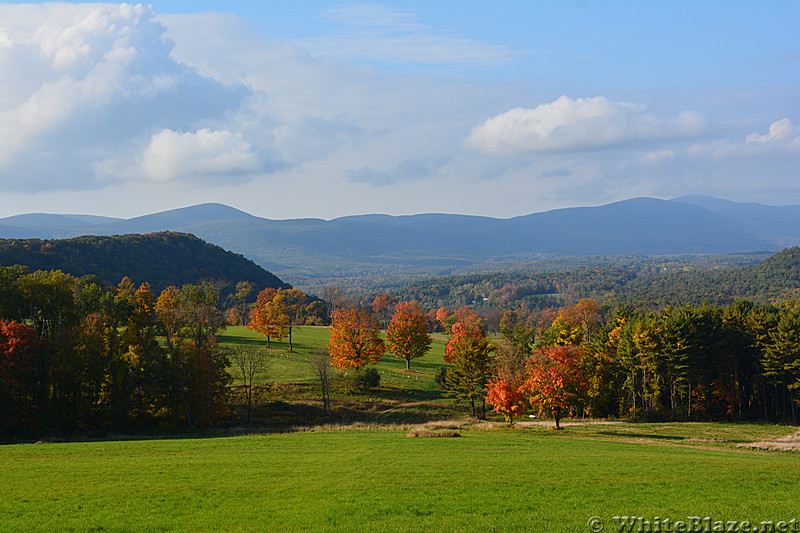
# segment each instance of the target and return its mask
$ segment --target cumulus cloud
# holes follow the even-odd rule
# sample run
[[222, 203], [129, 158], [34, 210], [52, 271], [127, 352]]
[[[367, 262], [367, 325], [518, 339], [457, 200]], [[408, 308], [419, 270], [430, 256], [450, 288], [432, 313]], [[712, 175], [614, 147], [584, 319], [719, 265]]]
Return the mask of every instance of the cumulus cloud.
[[[178, 61], [191, 66], [204, 76], [246, 84], [253, 92], [235, 118], [246, 139], [262, 148], [268, 144], [271, 154], [306, 178], [312, 174], [321, 173], [332, 181], [343, 178], [352, 184], [374, 184], [408, 180], [395, 173], [398, 167], [410, 165], [409, 160], [432, 160], [463, 155], [462, 138], [464, 130], [486, 115], [497, 98], [497, 86], [484, 81], [416, 76], [367, 68], [333, 58], [314, 56], [301, 47], [257, 34], [241, 19], [230, 15], [205, 13], [188, 15], [162, 15], [158, 17], [168, 27], [168, 35], [177, 43], [171, 55]], [[508, 94], [521, 94], [523, 88], [516, 86], [504, 89]], [[443, 176], [433, 165], [428, 177]], [[409, 172], [408, 175], [423, 176], [422, 172]], [[372, 169], [371, 179], [363, 169]], [[208, 34], [218, 35], [216, 39], [207, 39]]]
[[482, 68], [506, 64], [515, 56], [529, 52], [512, 50], [505, 46], [451, 34], [423, 24], [416, 13], [375, 4], [361, 3], [343, 5], [327, 10], [326, 14], [330, 20], [346, 26], [346, 31], [311, 40], [301, 42], [311, 53], [349, 59], [382, 61], [396, 63], [422, 63], [477, 68]]
[[768, 133], [763, 135], [756, 132], [752, 133], [746, 137], [746, 143], [761, 143], [778, 142], [783, 141], [796, 142], [800, 136], [800, 128], [794, 127], [788, 118], [784, 118], [771, 124]]
[[0, 79], [4, 80], [0, 102], [0, 189], [36, 192], [42, 189], [87, 189], [107, 184], [114, 179], [103, 162], [113, 158], [124, 159], [123, 155], [145, 144], [152, 134], [165, 128], [176, 130], [197, 130], [223, 118], [227, 112], [240, 106], [248, 92], [244, 86], [224, 83], [198, 75], [196, 71], [169, 58], [172, 44], [165, 36], [165, 27], [155, 19], [151, 7], [104, 4], [54, 4], [35, 5], [0, 5]]
[[142, 154], [139, 168], [144, 178], [156, 181], [190, 180], [199, 177], [218, 177], [223, 175], [234, 176], [256, 172], [261, 169], [261, 163], [252, 146], [242, 138], [241, 134], [228, 131], [213, 131], [204, 128], [194, 132], [178, 132], [166, 129], [154, 135]]
[[746, 136], [744, 142], [736, 142], [725, 139], [719, 139], [703, 144], [697, 144], [690, 147], [688, 151], [692, 154], [709, 156], [713, 158], [721, 158], [734, 157], [738, 158], [800, 153], [800, 127], [794, 126], [787, 117], [770, 124], [767, 133], [754, 132]]
[[515, 108], [487, 120], [473, 129], [467, 141], [468, 146], [487, 155], [503, 156], [516, 155], [531, 152], [564, 152], [616, 146], [643, 141], [689, 138], [700, 134], [705, 128], [705, 119], [697, 113], [686, 111], [671, 119], [660, 118], [649, 112], [646, 106], [641, 104], [611, 101], [604, 97], [572, 99], [566, 96], [562, 96], [554, 102], [540, 105], [534, 108]]

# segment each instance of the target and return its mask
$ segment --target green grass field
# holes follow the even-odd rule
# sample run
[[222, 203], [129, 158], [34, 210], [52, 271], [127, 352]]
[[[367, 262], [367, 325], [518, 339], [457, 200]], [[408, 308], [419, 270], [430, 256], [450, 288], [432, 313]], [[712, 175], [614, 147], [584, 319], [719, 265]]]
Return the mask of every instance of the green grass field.
[[[412, 360], [411, 369], [407, 371], [405, 360], [387, 353], [375, 367], [381, 375], [381, 387], [366, 394], [352, 394], [343, 383], [345, 373], [331, 369], [333, 377], [331, 392], [334, 421], [347, 423], [359, 421], [371, 423], [418, 422], [465, 415], [467, 406], [456, 406], [435, 386], [434, 375], [443, 364], [447, 336], [434, 333], [431, 348], [425, 356]], [[257, 404], [254, 408], [254, 426], [265, 428], [282, 428], [298, 424], [305, 425], [318, 423], [322, 418], [319, 381], [311, 361], [315, 353], [325, 350], [329, 339], [328, 327], [304, 326], [294, 328], [292, 352], [287, 339], [271, 343], [271, 348], [267, 349], [269, 363], [266, 372], [257, 379]], [[243, 327], [229, 327], [218, 336], [222, 347], [242, 344], [267, 348], [266, 338]], [[242, 420], [244, 409], [241, 398], [233, 397], [231, 406], [234, 415]], [[234, 385], [241, 385], [241, 378], [231, 369]]]
[[[279, 342], [273, 341], [269, 350], [270, 360], [270, 369], [264, 377], [264, 382], [297, 383], [315, 382], [317, 378], [310, 363], [312, 355], [318, 351], [324, 350], [329, 341], [329, 328], [324, 326], [303, 326], [294, 328], [293, 337], [293, 345], [294, 353], [290, 353], [288, 339]], [[396, 358], [391, 354], [386, 354], [376, 367], [381, 374], [383, 383], [415, 389], [430, 390], [433, 385], [433, 377], [438, 368], [444, 364], [444, 349], [449, 337], [439, 334], [432, 334], [433, 340], [430, 351], [423, 357], [412, 360], [410, 372], [406, 370], [405, 359]], [[219, 335], [219, 343], [224, 346], [243, 344], [267, 347], [266, 339], [259, 334], [240, 326], [229, 327]]]
[[508, 430], [461, 429], [462, 438], [407, 438], [404, 430], [343, 430], [211, 438], [29, 444], [0, 447], [0, 531], [535, 531], [558, 532], [588, 531], [587, 520], [596, 515], [606, 522], [606, 531], [616, 531], [612, 516], [670, 517], [673, 521], [692, 516], [709, 516], [719, 520], [800, 520], [800, 463], [796, 454], [739, 450], [724, 439], [709, 447], [698, 444], [713, 434], [735, 435], [734, 441], [792, 432], [787, 427], [714, 424], [607, 425], [639, 435], [593, 434], [593, 426], [574, 427], [558, 432], [538, 426]]

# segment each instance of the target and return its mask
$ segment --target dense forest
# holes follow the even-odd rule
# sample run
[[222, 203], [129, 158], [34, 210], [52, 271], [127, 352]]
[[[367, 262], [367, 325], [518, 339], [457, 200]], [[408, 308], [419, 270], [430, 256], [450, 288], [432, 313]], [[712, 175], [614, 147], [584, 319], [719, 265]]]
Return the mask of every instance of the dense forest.
[[798, 423], [798, 393], [800, 386], [800, 300], [790, 300], [780, 305], [758, 304], [743, 299], [729, 305], [686, 305], [648, 312], [631, 306], [602, 306], [589, 298], [572, 305], [530, 314], [508, 311], [503, 314], [499, 328], [500, 339], [497, 345], [498, 375], [505, 381], [506, 397], [522, 386], [532, 365], [555, 346], [576, 348], [575, 372], [580, 376], [581, 388], [564, 408], [569, 412], [603, 418], [626, 418], [636, 420], [729, 420], [756, 419]]
[[[127, 276], [117, 285], [106, 285], [96, 274], [77, 278], [60, 271], [29, 271], [25, 266], [0, 267], [0, 440], [5, 437], [107, 429], [160, 428], [209, 426], [227, 417], [226, 403], [230, 381], [228, 354], [217, 345], [216, 333], [228, 324], [242, 321], [255, 287], [245, 280], [236, 284], [236, 292], [223, 300], [214, 284], [206, 283], [167, 287], [158, 293], [146, 283], [136, 286]], [[295, 295], [295, 306], [304, 323], [317, 323], [325, 319], [324, 305], [295, 289], [268, 288], [261, 292]]]
[[190, 234], [166, 232], [141, 235], [135, 234], [107, 236], [85, 236], [67, 239], [42, 240], [38, 239], [0, 239], [0, 266], [25, 265], [31, 270], [57, 270], [79, 277], [90, 274], [95, 275], [108, 284], [117, 284], [124, 277], [128, 277], [137, 286], [145, 282], [150, 284], [151, 289], [158, 292], [171, 285], [195, 284], [203, 282], [212, 282], [224, 297], [233, 292], [238, 281], [249, 281], [259, 290], [266, 288], [286, 288], [290, 286], [244, 257], [208, 243]]
[[[702, 256], [689, 261], [674, 258], [668, 259], [621, 258], [610, 264], [587, 266], [573, 270], [544, 272], [509, 272], [442, 277], [418, 282], [404, 288], [392, 290], [392, 295], [401, 300], [416, 299], [429, 308], [445, 306], [456, 307], [471, 305], [488, 308], [537, 310], [573, 304], [581, 299], [590, 298], [600, 301], [611, 301], [646, 308], [662, 308], [668, 305], [699, 304], [704, 303], [726, 305], [744, 297], [760, 303], [774, 302], [790, 298], [800, 290], [800, 248], [785, 249], [757, 264], [732, 265], [721, 261], [719, 257], [704, 262]], [[747, 256], [737, 256], [739, 262], [747, 261]]]

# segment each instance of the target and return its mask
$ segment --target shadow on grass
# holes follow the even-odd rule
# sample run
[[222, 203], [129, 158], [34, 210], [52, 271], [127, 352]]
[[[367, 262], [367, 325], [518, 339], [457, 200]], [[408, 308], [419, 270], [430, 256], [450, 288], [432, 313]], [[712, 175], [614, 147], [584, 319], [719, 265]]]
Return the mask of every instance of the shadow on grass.
[[686, 437], [654, 434], [630, 432], [607, 430], [595, 432], [600, 435], [604, 435], [621, 437], [632, 438], [643, 438], [659, 440], [686, 440]]

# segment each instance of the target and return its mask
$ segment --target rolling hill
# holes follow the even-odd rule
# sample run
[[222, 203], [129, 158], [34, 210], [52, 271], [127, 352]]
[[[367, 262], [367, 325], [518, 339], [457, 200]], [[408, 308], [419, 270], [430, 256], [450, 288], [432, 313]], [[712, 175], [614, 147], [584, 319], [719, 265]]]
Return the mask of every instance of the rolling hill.
[[637, 253], [650, 255], [719, 254], [777, 250], [800, 244], [800, 206], [779, 207], [731, 202], [714, 198], [691, 196], [667, 200], [636, 198], [601, 206], [561, 209], [506, 219], [448, 214], [424, 214], [405, 216], [369, 215], [343, 217], [328, 221], [319, 219], [274, 220], [257, 217], [222, 204], [204, 204], [124, 220], [74, 215], [24, 215], [0, 219], [0, 237], [64, 238], [90, 234], [102, 235], [175, 231], [190, 234], [243, 255], [303, 289], [333, 278], [343, 284], [367, 277], [390, 277], [400, 275], [438, 276], [485, 264], [487, 269], [503, 263], [567, 256], [606, 255]]
[[192, 235], [169, 232], [163, 232], [144, 235], [86, 236], [58, 240], [26, 239], [0, 239], [0, 266], [25, 265], [31, 270], [60, 270], [77, 277], [89, 274], [96, 274], [107, 284], [116, 285], [127, 275], [137, 286], [147, 281], [157, 293], [169, 285], [177, 286], [208, 281], [216, 285], [224, 296], [232, 291], [238, 281], [251, 281], [259, 291], [265, 288], [289, 288], [287, 284], [246, 258], [205, 242]]

